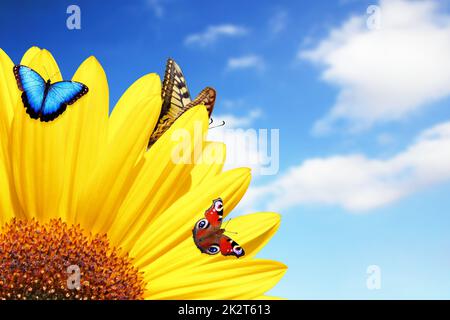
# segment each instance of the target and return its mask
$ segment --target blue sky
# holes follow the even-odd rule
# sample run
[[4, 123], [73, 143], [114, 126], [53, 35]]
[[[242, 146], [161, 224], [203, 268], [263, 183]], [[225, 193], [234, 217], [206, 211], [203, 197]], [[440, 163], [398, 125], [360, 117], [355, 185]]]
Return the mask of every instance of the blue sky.
[[[107, 72], [112, 105], [135, 79], [149, 72], [163, 73], [166, 57], [174, 57], [182, 67], [193, 95], [207, 85], [215, 87], [218, 93], [214, 117], [227, 119], [227, 128], [280, 129], [279, 173], [271, 176], [255, 175], [247, 198], [235, 214], [261, 209], [282, 213], [282, 224], [277, 234], [259, 256], [282, 261], [289, 266], [286, 277], [269, 293], [293, 299], [365, 299], [450, 298], [450, 75], [450, 10], [448, 1], [276, 1], [218, 1], [144, 0], [140, 1], [39, 1], [2, 1], [0, 13], [0, 45], [16, 63], [29, 46], [36, 45], [49, 49], [55, 56], [66, 78], [70, 78], [79, 64], [90, 55], [96, 56]], [[66, 29], [67, 6], [77, 4], [81, 10], [81, 30]], [[381, 270], [381, 289], [369, 290], [366, 286], [368, 265], [378, 265]], [[366, 8], [373, 4], [378, 5], [381, 21], [378, 30], [368, 28]], [[231, 144], [228, 153], [240, 152]]]

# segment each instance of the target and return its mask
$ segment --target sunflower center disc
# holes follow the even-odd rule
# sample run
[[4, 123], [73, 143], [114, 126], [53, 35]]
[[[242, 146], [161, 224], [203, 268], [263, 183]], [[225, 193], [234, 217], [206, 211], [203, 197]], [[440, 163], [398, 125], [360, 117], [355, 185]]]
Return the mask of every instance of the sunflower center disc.
[[127, 256], [120, 253], [118, 249], [111, 247], [105, 234], [92, 236], [84, 233], [80, 226], [69, 226], [60, 220], [52, 220], [44, 225], [34, 220], [13, 220], [2, 228], [0, 235], [0, 299], [78, 299], [82, 300], [93, 299], [141, 299], [144, 292], [144, 283], [142, 275]]

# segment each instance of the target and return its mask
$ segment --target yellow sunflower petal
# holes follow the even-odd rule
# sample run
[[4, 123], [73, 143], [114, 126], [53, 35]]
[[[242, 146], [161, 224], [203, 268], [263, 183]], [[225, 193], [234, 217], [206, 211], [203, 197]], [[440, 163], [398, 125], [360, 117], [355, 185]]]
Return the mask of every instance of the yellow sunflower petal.
[[[268, 241], [272, 238], [279, 226], [280, 222], [280, 215], [275, 213], [257, 213], [234, 218], [229, 223], [224, 221], [225, 229], [234, 232], [229, 236], [245, 249], [245, 256], [239, 259], [248, 259], [255, 256]], [[187, 265], [194, 266], [224, 260], [236, 260], [235, 256], [223, 256], [219, 254], [214, 256], [201, 253], [195, 244], [191, 234], [188, 238], [184, 240], [173, 248], [160, 256], [154, 261], [142, 269], [146, 274], [150, 274], [155, 277], [174, 271]]]
[[214, 142], [208, 141], [206, 143], [201, 156], [197, 161], [196, 165], [191, 172], [192, 186], [196, 186], [203, 181], [209, 179], [218, 174], [222, 171], [225, 162], [226, 154], [226, 144], [219, 142]]
[[45, 49], [41, 49], [37, 47], [32, 47], [23, 55], [21, 62], [22, 65], [25, 65], [33, 69], [39, 73], [45, 80], [49, 79], [53, 82], [60, 81], [62, 80], [62, 75], [58, 66], [55, 60], [49, 51]]
[[15, 215], [16, 208], [13, 203], [11, 192], [9, 176], [9, 169], [5, 160], [4, 161], [5, 156], [2, 148], [0, 148], [0, 224], [2, 225], [6, 222], [10, 220]]
[[[128, 122], [131, 115], [135, 114], [136, 110], [135, 109], [136, 106], [142, 104], [143, 100], [150, 98], [148, 97], [160, 96], [161, 92], [161, 84], [159, 76], [156, 74], [147, 74], [136, 81], [128, 88], [118, 101], [111, 114], [109, 129], [109, 135], [110, 139], [114, 139], [120, 130], [130, 124]], [[152, 109], [152, 118], [158, 119], [161, 110], [160, 107]]]
[[152, 222], [136, 242], [130, 253], [132, 257], [136, 258], [136, 265], [140, 267], [144, 267], [156, 259], [175, 246], [181, 241], [187, 238], [191, 233], [192, 228], [197, 220], [201, 218], [205, 210], [210, 206], [213, 199], [221, 197], [230, 212], [243, 196], [250, 182], [251, 177], [249, 168], [240, 168], [221, 173], [213, 179], [202, 183], [175, 202], [163, 213], [155, 219]]
[[[14, 64], [8, 56], [4, 51], [0, 49], [0, 118], [0, 133], [3, 138], [8, 136], [11, 123], [13, 117], [14, 107], [16, 102], [20, 96], [20, 92], [19, 90], [14, 76], [13, 69]], [[5, 151], [8, 149], [3, 146]]]
[[[52, 122], [44, 123], [30, 118], [24, 109], [23, 102], [19, 99], [16, 104], [11, 130], [11, 163], [18, 200], [27, 218], [36, 217], [41, 220], [54, 216], [58, 216], [58, 208], [62, 192], [65, 157], [65, 131], [67, 118], [63, 114]], [[56, 63], [49, 51], [32, 49], [28, 51], [22, 62], [43, 75], [53, 75], [52, 81], [58, 81], [62, 78]]]
[[198, 266], [192, 269], [189, 265], [176, 271], [158, 277], [153, 279], [149, 273], [151, 279], [148, 283], [147, 298], [152, 299], [252, 299], [260, 296], [269, 290], [279, 281], [286, 271], [287, 267], [281, 263], [273, 261], [259, 260], [242, 260], [224, 261]]
[[31, 61], [35, 58], [35, 56], [41, 53], [41, 51], [43, 50], [36, 46], [33, 46], [28, 49], [23, 56], [20, 63], [21, 65], [30, 66]]
[[[193, 166], [192, 155], [196, 149], [201, 148], [202, 138], [208, 129], [208, 117], [205, 109], [196, 107], [184, 113], [171, 127], [152, 147], [145, 155], [145, 161], [121, 207], [117, 218], [109, 234], [114, 243], [119, 243], [124, 250], [129, 250], [135, 241], [146, 228], [152, 219], [156, 217], [174, 201], [187, 191], [191, 183], [190, 174]], [[180, 130], [186, 133], [186, 140], [182, 140], [186, 145], [184, 151], [190, 157], [181, 159], [187, 161], [174, 161], [172, 154], [181, 141], [172, 138]], [[201, 136], [197, 139], [196, 134]]]
[[150, 74], [138, 80], [139, 86], [145, 85], [149, 89], [144, 99], [122, 98], [128, 100], [128, 103], [118, 103], [115, 119], [108, 128], [108, 143], [99, 162], [96, 173], [92, 175], [91, 179], [84, 191], [78, 212], [79, 216], [78, 221], [85, 227], [94, 232], [107, 233], [116, 216], [117, 212], [131, 185], [134, 178], [136, 164], [145, 152], [150, 135], [157, 121], [161, 105], [161, 85], [159, 77], [155, 74]]
[[66, 221], [75, 223], [76, 219], [76, 213], [79, 195], [91, 175], [92, 171], [98, 163], [106, 142], [109, 108], [109, 93], [106, 75], [98, 61], [93, 57], [89, 57], [80, 66], [73, 77], [73, 80], [83, 83], [89, 88], [89, 92], [81, 99], [77, 102], [77, 106], [67, 110], [69, 121], [66, 131], [67, 139], [67, 147], [66, 152], [67, 158], [65, 166], [65, 185], [63, 198], [60, 211], [61, 214], [67, 213]]
[[277, 231], [280, 224], [281, 217], [278, 213], [262, 212], [237, 217], [230, 220], [226, 227], [226, 231], [234, 232], [231, 234], [224, 233], [234, 239], [242, 246], [244, 247], [246, 253], [244, 258], [248, 258], [252, 257], [262, 249]]
[[10, 127], [13, 116], [14, 105], [20, 96], [20, 92], [16, 83], [13, 72], [13, 63], [7, 55], [0, 48], [0, 223], [7, 221], [14, 216], [14, 213], [17, 213], [18, 209], [14, 191], [11, 186], [12, 178], [9, 172], [10, 165], [9, 150]]

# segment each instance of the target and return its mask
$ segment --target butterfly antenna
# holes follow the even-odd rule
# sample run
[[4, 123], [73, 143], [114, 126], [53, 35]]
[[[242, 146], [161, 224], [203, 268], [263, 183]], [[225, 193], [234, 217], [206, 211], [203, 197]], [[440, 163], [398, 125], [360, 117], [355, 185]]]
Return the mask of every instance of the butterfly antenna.
[[223, 229], [225, 230], [228, 224], [231, 220], [231, 218], [228, 220], [227, 220]]
[[48, 80], [51, 80], [55, 75], [60, 74], [62, 73], [58, 70], [53, 74], [51, 76], [45, 66], [44, 64], [43, 66], [45, 71], [47, 76], [48, 76]]
[[223, 229], [228, 233], [235, 234], [239, 234], [237, 232], [227, 231], [226, 228], [228, 224], [231, 220], [231, 218], [228, 220], [227, 220], [225, 225]]
[[[225, 121], [222, 121], [221, 124], [209, 127], [208, 129], [212, 129], [224, 126], [225, 125]], [[210, 126], [212, 123], [211, 121]]]

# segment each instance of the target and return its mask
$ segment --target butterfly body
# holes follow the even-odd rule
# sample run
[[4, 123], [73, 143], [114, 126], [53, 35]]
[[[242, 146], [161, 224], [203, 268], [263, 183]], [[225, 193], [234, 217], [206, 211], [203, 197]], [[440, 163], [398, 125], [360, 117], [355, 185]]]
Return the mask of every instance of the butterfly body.
[[199, 250], [203, 253], [214, 255], [220, 253], [225, 256], [233, 255], [239, 258], [245, 254], [244, 250], [233, 240], [224, 234], [225, 230], [221, 228], [223, 213], [223, 201], [220, 198], [213, 200], [213, 204], [205, 212], [205, 218], [198, 220], [192, 231], [194, 242]]
[[192, 100], [188, 89], [184, 75], [180, 67], [174, 60], [169, 58], [167, 61], [161, 96], [163, 101], [160, 115], [156, 126], [149, 140], [148, 147], [150, 148], [170, 127], [182, 114], [194, 106], [202, 104], [206, 106], [209, 116], [211, 116], [213, 110], [216, 97], [216, 91], [212, 88], [208, 87], [202, 90], [196, 98]]
[[67, 106], [74, 103], [88, 92], [88, 87], [81, 83], [73, 81], [59, 81], [52, 84], [49, 78], [46, 82], [34, 69], [21, 65], [17, 65], [12, 68], [19, 88], [22, 92], [22, 101], [27, 112], [31, 118], [47, 122], [55, 119], [66, 110]]

